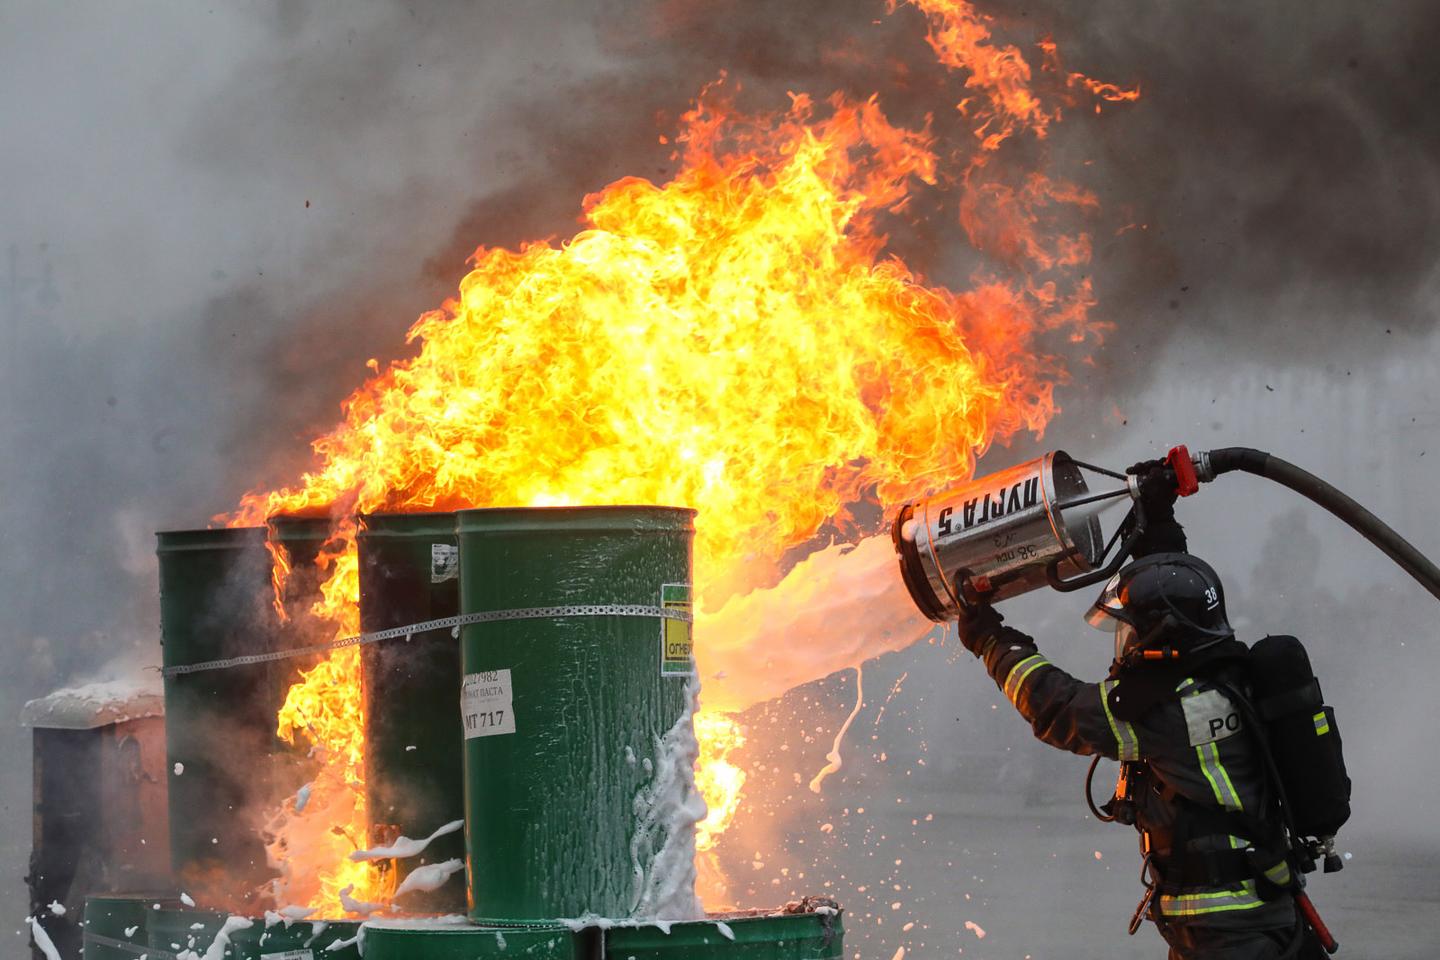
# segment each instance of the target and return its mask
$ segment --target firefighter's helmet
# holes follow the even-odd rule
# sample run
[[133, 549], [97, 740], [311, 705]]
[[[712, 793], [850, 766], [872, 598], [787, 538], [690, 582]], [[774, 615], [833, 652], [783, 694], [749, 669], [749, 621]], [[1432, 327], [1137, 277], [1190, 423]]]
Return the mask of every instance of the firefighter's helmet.
[[1161, 553], [1142, 558], [1121, 569], [1108, 583], [1086, 615], [1091, 626], [1115, 632], [1115, 658], [1122, 663], [1139, 658], [1182, 657], [1234, 635], [1225, 611], [1223, 588], [1217, 574], [1207, 563], [1187, 553]]

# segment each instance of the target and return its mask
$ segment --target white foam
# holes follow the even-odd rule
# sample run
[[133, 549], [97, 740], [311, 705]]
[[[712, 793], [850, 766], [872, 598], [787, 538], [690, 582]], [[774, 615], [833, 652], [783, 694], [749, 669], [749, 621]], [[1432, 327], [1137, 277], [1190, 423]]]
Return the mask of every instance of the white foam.
[[401, 836], [390, 845], [376, 847], [368, 850], [356, 850], [348, 856], [353, 861], [366, 861], [384, 859], [395, 859], [413, 857], [424, 851], [432, 841], [440, 837], [457, 831], [463, 828], [465, 820], [461, 819], [444, 824], [425, 838], [415, 839]]
[[386, 904], [356, 900], [350, 896], [354, 889], [353, 883], [339, 891], [338, 895], [342, 908], [349, 913], [366, 916], [383, 908]]
[[414, 869], [407, 875], [394, 895], [396, 899], [406, 893], [418, 891], [432, 891], [443, 885], [450, 876], [464, 868], [464, 860], [457, 858], [437, 863], [425, 865]]
[[226, 919], [202, 956], [191, 949], [182, 950], [176, 955], [181, 960], [223, 960], [231, 944], [231, 935], [239, 930], [251, 928], [255, 922], [249, 918], [232, 915]]
[[633, 804], [635, 823], [630, 846], [633, 881], [630, 912], [632, 917], [668, 921], [702, 919], [703, 910], [696, 894], [695, 829], [708, 810], [695, 784], [694, 770], [699, 751], [692, 720], [698, 704], [699, 683], [692, 677], [685, 687], [685, 708], [676, 723], [655, 743], [654, 777], [637, 792]]
[[26, 921], [31, 929], [31, 934], [36, 947], [44, 954], [47, 960], [61, 960], [59, 953], [53, 942], [41, 925], [38, 919], [27, 916]]

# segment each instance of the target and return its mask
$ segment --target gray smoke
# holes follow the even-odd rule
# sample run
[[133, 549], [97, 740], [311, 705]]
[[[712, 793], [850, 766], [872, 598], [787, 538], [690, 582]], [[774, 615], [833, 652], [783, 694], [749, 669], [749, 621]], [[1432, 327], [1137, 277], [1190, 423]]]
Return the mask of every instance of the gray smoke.
[[[942, 135], [955, 94], [922, 42], [913, 10], [887, 16], [881, 2], [618, 0], [584, 7], [552, 0], [522, 4], [21, 5], [0, 3], [0, 444], [0, 641], [13, 659], [0, 684], [0, 715], [119, 656], [158, 661], [152, 530], [201, 525], [248, 489], [292, 478], [372, 358], [405, 356], [404, 329], [453, 290], [474, 248], [570, 233], [583, 195], [625, 175], [665, 177], [671, 148], [657, 143], [701, 86], [726, 69], [748, 106], [783, 108], [787, 90], [879, 97], [894, 120], [915, 124], [932, 111]], [[1078, 107], [1048, 145], [1058, 166], [1101, 196], [1093, 271], [1101, 317], [1115, 327], [1058, 395], [1065, 410], [1043, 442], [991, 453], [995, 465], [1051, 445], [1118, 466], [1174, 443], [1264, 446], [1318, 471], [1401, 527], [1421, 548], [1440, 553], [1426, 470], [1439, 442], [1434, 368], [1440, 178], [1440, 118], [1430, 101], [1440, 82], [1440, 10], [1425, 2], [1154, 5], [1137, 0], [1085, 7], [1053, 2], [983, 5], [1017, 41], [1054, 35], [1071, 70], [1143, 88], [1143, 100], [1088, 117]], [[1231, 584], [1232, 608], [1265, 628], [1325, 635], [1327, 666], [1350, 703], [1383, 693], [1381, 671], [1436, 665], [1428, 605], [1365, 544], [1257, 479], [1229, 478], [1192, 504], [1194, 542]], [[983, 261], [966, 248], [951, 205], [922, 225], [896, 224], [896, 249], [936, 279], [960, 287]], [[6, 902], [17, 904], [28, 807], [28, 739], [6, 719], [1, 736]], [[1367, 772], [1392, 789], [1368, 809], [1404, 812], [1403, 791], [1434, 783], [1433, 763]], [[1387, 695], [1383, 721], [1411, 729], [1419, 714]], [[1389, 742], [1374, 718], [1350, 736]], [[952, 689], [989, 682], [962, 674]]]

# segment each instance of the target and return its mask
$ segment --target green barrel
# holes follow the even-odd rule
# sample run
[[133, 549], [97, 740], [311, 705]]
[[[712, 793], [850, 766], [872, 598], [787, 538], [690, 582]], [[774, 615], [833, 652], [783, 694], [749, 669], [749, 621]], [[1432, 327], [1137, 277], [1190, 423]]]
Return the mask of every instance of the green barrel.
[[[165, 682], [168, 794], [172, 869], [180, 885], [193, 887], [222, 872], [238, 890], [256, 886], [268, 877], [265, 852], [251, 824], [258, 807], [269, 802], [268, 760], [281, 746], [274, 733], [276, 712], [283, 696], [283, 664], [259, 663], [168, 677]], [[272, 650], [277, 637], [277, 623], [272, 606], [271, 565], [263, 527], [159, 532], [157, 536], [163, 665], [170, 667]]]
[[[147, 922], [153, 904], [159, 902], [155, 896], [145, 897], [137, 895], [105, 895], [87, 897], [84, 909], [84, 960], [133, 960], [147, 945]], [[122, 943], [139, 947], [139, 951], [126, 950]]]
[[606, 956], [638, 960], [704, 960], [712, 957], [718, 960], [840, 960], [843, 956], [843, 927], [840, 914], [836, 912], [719, 917], [706, 921], [676, 923], [665, 928], [649, 925], [611, 928], [605, 932]]
[[527, 960], [588, 960], [599, 953], [585, 948], [595, 930], [578, 934], [563, 926], [547, 926], [516, 928], [502, 928], [430, 922], [374, 921], [366, 925], [364, 960]]
[[[372, 845], [387, 844], [400, 835], [416, 838], [429, 836], [437, 827], [464, 818], [461, 726], [457, 703], [460, 687], [460, 645], [449, 627], [362, 647], [366, 716], [366, 781]], [[454, 513], [368, 514], [359, 518], [358, 549], [361, 628], [367, 633], [457, 615], [459, 608], [458, 552]], [[408, 911], [458, 914], [467, 908], [464, 877], [457, 873], [435, 891], [408, 893], [402, 901]], [[396, 862], [401, 878], [416, 865], [465, 857], [463, 834], [459, 831], [435, 839], [419, 857]]]
[[287, 926], [280, 920], [268, 925], [264, 918], [249, 918], [249, 927], [241, 927], [231, 922], [231, 917], [224, 913], [205, 910], [164, 908], [151, 913], [148, 925], [148, 947], [174, 955], [188, 950], [204, 958], [218, 935], [228, 927], [228, 948], [218, 951], [225, 960], [266, 960], [278, 956], [288, 960], [313, 957], [328, 960], [360, 960], [360, 951], [354, 942], [360, 923], [355, 921], [296, 921]]
[[640, 884], [668, 838], [650, 824], [639, 833], [638, 801], [659, 769], [660, 739], [687, 719], [686, 677], [693, 674], [687, 623], [579, 609], [598, 605], [689, 606], [694, 510], [665, 507], [598, 507], [465, 510], [457, 513], [463, 615], [555, 607], [577, 608], [562, 615], [470, 624], [462, 629], [464, 764], [470, 915], [475, 920], [528, 921], [593, 914], [628, 918], [639, 908]]

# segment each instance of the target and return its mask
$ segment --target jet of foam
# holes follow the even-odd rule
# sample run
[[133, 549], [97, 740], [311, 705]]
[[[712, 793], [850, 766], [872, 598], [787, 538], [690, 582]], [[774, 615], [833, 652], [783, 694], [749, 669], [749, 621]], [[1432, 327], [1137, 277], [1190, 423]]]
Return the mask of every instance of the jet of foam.
[[879, 535], [854, 545], [833, 544], [799, 562], [778, 585], [731, 599], [715, 613], [698, 613], [696, 653], [703, 682], [705, 708], [733, 713], [886, 653], [904, 649], [923, 637], [935, 626], [918, 612], [903, 583], [889, 535]]

